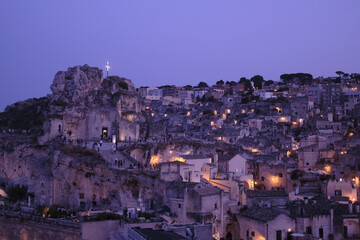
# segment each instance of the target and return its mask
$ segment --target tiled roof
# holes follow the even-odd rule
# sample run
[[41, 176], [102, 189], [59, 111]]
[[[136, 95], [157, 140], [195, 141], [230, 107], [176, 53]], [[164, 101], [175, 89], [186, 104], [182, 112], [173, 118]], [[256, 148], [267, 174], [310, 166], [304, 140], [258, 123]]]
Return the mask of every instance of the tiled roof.
[[143, 229], [136, 227], [137, 228], [132, 228], [146, 239], [154, 239], [171, 240], [181, 240], [186, 239], [186, 238], [182, 236], [171, 231], [158, 230], [148, 229]]
[[290, 211], [292, 216], [297, 217], [297, 216], [302, 217], [310, 217], [322, 215], [329, 215], [330, 213], [330, 209], [333, 203], [333, 202], [327, 199], [328, 198], [322, 195], [318, 195], [308, 200], [307, 204], [303, 201], [293, 201], [289, 206]]
[[246, 194], [248, 198], [263, 197], [288, 197], [288, 193], [284, 190], [248, 190], [247, 189]]
[[208, 155], [180, 155], [182, 158], [187, 159], [201, 159], [210, 158], [213, 156], [210, 154], [206, 154]]
[[194, 190], [198, 195], [203, 196], [208, 195], [212, 195], [220, 193], [221, 190], [219, 188], [213, 187], [206, 187], [202, 188], [194, 189]]
[[225, 162], [230, 160], [235, 156], [231, 155], [218, 155], [218, 161], [223, 162]]
[[240, 213], [240, 216], [243, 217], [249, 218], [264, 222], [267, 222], [274, 219], [279, 215], [280, 215], [280, 212], [273, 210], [275, 209], [268, 208], [252, 207], [254, 208], [249, 208], [244, 211], [245, 212]]

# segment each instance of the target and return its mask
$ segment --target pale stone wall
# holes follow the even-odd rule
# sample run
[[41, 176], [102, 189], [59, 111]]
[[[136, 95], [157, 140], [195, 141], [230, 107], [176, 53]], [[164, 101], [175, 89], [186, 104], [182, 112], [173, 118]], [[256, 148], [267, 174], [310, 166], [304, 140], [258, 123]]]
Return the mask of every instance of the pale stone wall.
[[171, 198], [169, 199], [171, 212], [175, 218], [176, 215], [176, 221], [179, 223], [185, 223], [187, 222], [186, 213], [186, 206], [184, 203], [184, 199], [175, 198]]
[[199, 184], [201, 177], [201, 172], [196, 169], [194, 165], [195, 164], [188, 164], [184, 165], [181, 165], [180, 168], [180, 174], [184, 182], [198, 182]]
[[325, 149], [327, 146], [327, 138], [322, 136], [314, 135], [310, 136], [309, 136], [306, 138], [301, 140], [300, 143], [299, 147], [302, 148], [300, 147], [308, 146], [313, 144], [317, 144], [318, 145], [318, 149]]
[[229, 199], [228, 194], [223, 194], [225, 193], [221, 192], [218, 194], [210, 195], [206, 195], [201, 197], [201, 211], [204, 212], [211, 212], [212, 216], [211, 217], [206, 219], [205, 223], [213, 223], [212, 231], [215, 235], [217, 234], [222, 237], [225, 233], [224, 212], [224, 210], [228, 209]]
[[213, 214], [213, 215], [217, 216], [217, 219], [220, 215], [220, 194], [215, 194], [217, 195], [210, 195], [202, 196], [201, 199], [201, 210], [204, 212], [212, 212]]
[[328, 215], [315, 216], [311, 218], [297, 218], [296, 227], [296, 232], [301, 233], [306, 233], [306, 229], [307, 227], [311, 227], [312, 231], [312, 235], [317, 238], [320, 238], [319, 233], [319, 229], [322, 228], [323, 230], [323, 238], [327, 239], [330, 233], [331, 228], [330, 219], [330, 214]]
[[34, 239], [41, 240], [46, 240], [50, 239], [57, 240], [81, 240], [81, 231], [80, 224], [76, 223], [64, 223], [60, 220], [47, 221], [43, 222], [39, 217], [39, 221], [34, 220], [23, 219], [25, 218], [20, 219], [20, 217], [16, 218], [0, 216], [0, 240], [30, 240]]
[[268, 238], [266, 239], [276, 239], [276, 231], [281, 230], [282, 232], [282, 239], [285, 239], [289, 230], [292, 231], [294, 231], [295, 227], [295, 220], [291, 218], [286, 215], [282, 214], [280, 214], [280, 215], [271, 221], [270, 220], [267, 227], [268, 229], [267, 234]]
[[273, 188], [285, 188], [286, 186], [286, 174], [287, 174], [285, 165], [281, 164], [275, 165], [269, 165], [265, 163], [259, 163], [259, 177], [256, 184], [260, 184], [264, 185], [265, 189], [269, 190]]
[[327, 195], [330, 196], [335, 196], [335, 192], [336, 190], [340, 190], [341, 192], [341, 196], [349, 197], [349, 200], [353, 201], [357, 201], [357, 190], [351, 181], [347, 181], [343, 180], [342, 181], [338, 180], [330, 180], [327, 184], [327, 189], [326, 187]]
[[164, 163], [160, 164], [160, 178], [165, 181], [174, 181], [179, 179], [180, 177], [180, 172], [178, 164], [174, 162], [167, 162], [169, 163]]
[[216, 173], [218, 172], [218, 168], [214, 165], [216, 164], [204, 164], [202, 168], [201, 175], [202, 173], [203, 178], [205, 178], [207, 180], [214, 178], [215, 174]]
[[231, 180], [223, 180], [215, 179], [211, 179], [209, 180], [212, 185], [217, 187], [223, 190], [224, 192], [229, 193], [229, 199], [231, 200], [240, 201], [239, 185], [238, 182]]
[[119, 220], [106, 220], [108, 221], [90, 222], [86, 222], [82, 223], [81, 229], [82, 233], [82, 240], [105, 240], [109, 239], [109, 233], [114, 231], [118, 231], [119, 225]]
[[316, 163], [318, 159], [319, 154], [318, 153], [316, 146], [314, 146], [314, 151], [299, 151], [298, 154], [299, 165], [299, 169], [303, 170], [307, 170], [316, 167]]
[[241, 155], [237, 154], [230, 160], [229, 161], [229, 172], [230, 176], [242, 176], [247, 174], [247, 166], [246, 164], [247, 160], [243, 157]]
[[168, 96], [164, 96], [166, 97], [163, 97], [162, 101], [162, 105], [180, 104], [181, 104], [181, 99], [178, 97]]
[[254, 127], [260, 131], [261, 131], [262, 125], [263, 120], [261, 119], [249, 119], [249, 125], [250, 127]]
[[186, 159], [186, 163], [194, 165], [194, 171], [201, 172], [201, 168], [203, 167], [203, 164], [207, 163], [211, 163], [211, 158], [205, 158], [201, 159]]
[[360, 229], [359, 220], [358, 218], [351, 218], [347, 219], [344, 219], [343, 222], [344, 226], [348, 227], [347, 228], [348, 237], [358, 237], [360, 233]]
[[271, 240], [276, 239], [276, 231], [282, 231], [282, 239], [286, 239], [287, 234], [288, 230], [293, 231], [295, 228], [295, 221], [289, 217], [283, 214], [281, 214], [274, 219], [268, 222], [264, 222], [244, 217], [237, 215], [240, 228], [240, 239], [247, 239], [247, 231], [249, 232], [249, 236], [254, 240]]

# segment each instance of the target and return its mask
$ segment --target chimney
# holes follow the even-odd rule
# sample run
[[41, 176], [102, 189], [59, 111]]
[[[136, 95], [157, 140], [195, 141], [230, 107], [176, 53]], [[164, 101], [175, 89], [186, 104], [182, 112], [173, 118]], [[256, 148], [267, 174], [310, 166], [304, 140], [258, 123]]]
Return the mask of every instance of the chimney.
[[216, 164], [218, 163], [218, 153], [215, 153], [213, 156], [213, 163]]
[[348, 206], [349, 210], [349, 214], [352, 214], [353, 212], [353, 205], [351, 201], [349, 201]]

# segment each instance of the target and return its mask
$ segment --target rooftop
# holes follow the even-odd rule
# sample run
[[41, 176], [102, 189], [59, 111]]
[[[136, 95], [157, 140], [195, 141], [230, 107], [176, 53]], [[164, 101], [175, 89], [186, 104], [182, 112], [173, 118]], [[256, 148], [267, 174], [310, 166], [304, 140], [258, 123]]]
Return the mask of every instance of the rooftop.
[[280, 212], [273, 210], [275, 209], [269, 208], [263, 208], [257, 207], [253, 207], [245, 210], [244, 212], [240, 213], [240, 216], [253, 219], [264, 222], [267, 222], [274, 219], [279, 215], [280, 215]]
[[218, 161], [221, 162], [225, 162], [230, 160], [235, 156], [231, 155], [218, 155]]
[[211, 154], [207, 154], [205, 155], [179, 155], [183, 158], [189, 160], [194, 159], [192, 160], [197, 159], [202, 159], [211, 158], [212, 156]]
[[203, 196], [208, 195], [212, 195], [220, 193], [221, 190], [219, 188], [213, 187], [204, 187], [206, 188], [202, 188], [194, 189], [194, 190], [198, 195]]
[[246, 194], [248, 198], [263, 197], [288, 197], [288, 193], [284, 190], [248, 190], [247, 189]]
[[131, 228], [134, 230], [144, 237], [146, 239], [153, 240], [157, 239], [166, 240], [180, 240], [187, 239], [182, 236], [171, 231], [157, 230], [155, 230], [147, 228], [143, 229], [137, 227], [135, 228]]

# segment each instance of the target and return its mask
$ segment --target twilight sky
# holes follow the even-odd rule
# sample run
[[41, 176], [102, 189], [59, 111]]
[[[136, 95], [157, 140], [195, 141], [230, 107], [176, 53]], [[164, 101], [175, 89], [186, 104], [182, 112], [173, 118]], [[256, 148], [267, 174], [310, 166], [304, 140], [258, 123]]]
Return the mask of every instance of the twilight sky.
[[70, 66], [87, 64], [104, 69], [107, 59], [111, 64], [110, 75], [117, 75], [131, 79], [137, 87], [171, 84], [180, 85], [196, 85], [200, 80], [212, 84], [221, 79], [225, 81], [237, 81], [243, 76], [250, 78], [258, 73], [266, 79], [278, 80], [281, 73], [307, 72], [317, 76], [332, 76], [337, 69], [349, 73], [360, 72], [360, 0], [354, 0], [272, 0], [254, 0], [250, 1], [230, 0], [225, 1], [213, 0], [183, 0], [179, 1], [159, 0], [108, 0], [104, 1], [86, 0], [63, 0], [59, 1], [39, 0], [0, 0], [0, 112], [8, 105], [20, 100], [44, 96], [50, 92], [50, 85], [56, 72]]

